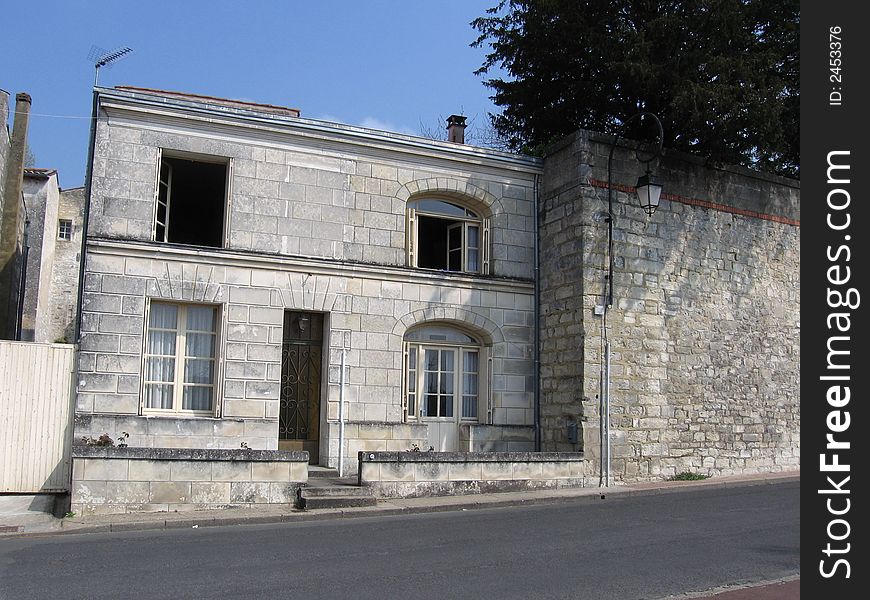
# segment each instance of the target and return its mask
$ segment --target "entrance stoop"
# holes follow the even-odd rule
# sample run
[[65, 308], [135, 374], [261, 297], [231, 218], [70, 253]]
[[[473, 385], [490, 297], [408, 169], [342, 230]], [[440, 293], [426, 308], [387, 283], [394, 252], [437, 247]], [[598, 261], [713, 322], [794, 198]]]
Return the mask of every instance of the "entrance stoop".
[[308, 483], [299, 489], [295, 506], [302, 509], [343, 508], [373, 506], [377, 505], [377, 499], [373, 496], [371, 488], [358, 485], [357, 477], [339, 478], [337, 470], [316, 466], [309, 466]]

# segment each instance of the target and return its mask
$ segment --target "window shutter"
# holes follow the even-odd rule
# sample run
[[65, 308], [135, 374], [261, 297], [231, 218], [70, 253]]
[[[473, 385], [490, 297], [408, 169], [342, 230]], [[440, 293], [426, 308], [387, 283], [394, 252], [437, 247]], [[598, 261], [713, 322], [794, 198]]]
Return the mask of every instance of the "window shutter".
[[151, 239], [157, 241], [163, 241], [161, 240], [157, 240], [157, 225], [158, 205], [161, 182], [162, 148], [157, 148], [157, 158], [155, 168], [155, 184], [153, 198], [152, 225], [152, 230]]
[[416, 211], [412, 208], [407, 208], [406, 229], [407, 266], [413, 267], [417, 267], [416, 246], [417, 242], [416, 219]]
[[408, 423], [408, 371], [409, 349], [409, 342], [405, 341], [403, 343], [403, 360], [402, 379], [401, 398], [403, 422]]
[[482, 257], [481, 274], [485, 275], [490, 274], [490, 217], [482, 218], [482, 226], [481, 251]]
[[228, 162], [227, 167], [225, 187], [223, 237], [223, 248], [229, 248], [230, 244], [230, 223], [233, 177], [233, 170], [234, 162], [232, 158]]

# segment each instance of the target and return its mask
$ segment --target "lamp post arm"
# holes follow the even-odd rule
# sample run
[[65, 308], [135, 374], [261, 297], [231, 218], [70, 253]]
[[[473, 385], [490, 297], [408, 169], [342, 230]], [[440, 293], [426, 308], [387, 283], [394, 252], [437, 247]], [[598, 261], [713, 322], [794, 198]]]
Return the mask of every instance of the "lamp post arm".
[[607, 291], [604, 311], [613, 305], [613, 281], [614, 265], [613, 242], [613, 224], [614, 220], [613, 203], [612, 163], [615, 149], [623, 136], [623, 132], [632, 121], [645, 117], [651, 117], [657, 125], [658, 133], [658, 151], [654, 157], [661, 154], [663, 145], [663, 128], [660, 120], [655, 114], [648, 112], [641, 112], [633, 115], [621, 124], [616, 136], [610, 146], [608, 157], [608, 178], [607, 182], [608, 196], [608, 253], [609, 265], [607, 277]]

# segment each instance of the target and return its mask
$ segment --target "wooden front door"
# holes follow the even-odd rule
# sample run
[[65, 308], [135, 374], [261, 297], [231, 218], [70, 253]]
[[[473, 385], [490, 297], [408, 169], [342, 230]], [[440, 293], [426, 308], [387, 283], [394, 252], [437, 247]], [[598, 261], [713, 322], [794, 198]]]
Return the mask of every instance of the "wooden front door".
[[279, 450], [308, 450], [311, 464], [319, 464], [319, 429], [322, 375], [323, 343], [323, 314], [292, 311], [285, 311], [284, 315], [279, 425]]

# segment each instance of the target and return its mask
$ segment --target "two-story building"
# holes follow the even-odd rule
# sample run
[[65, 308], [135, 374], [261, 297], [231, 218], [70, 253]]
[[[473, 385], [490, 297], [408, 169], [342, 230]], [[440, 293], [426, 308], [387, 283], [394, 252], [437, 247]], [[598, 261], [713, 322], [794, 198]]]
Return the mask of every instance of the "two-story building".
[[[303, 118], [295, 109], [123, 86], [96, 89], [96, 115], [88, 213], [77, 390], [76, 437], [128, 434], [131, 447], [305, 449], [314, 464], [353, 467], [359, 450], [533, 450], [534, 440], [534, 252], [536, 191], [543, 163], [536, 158]], [[453, 134], [461, 141], [462, 119], [455, 119]]]

